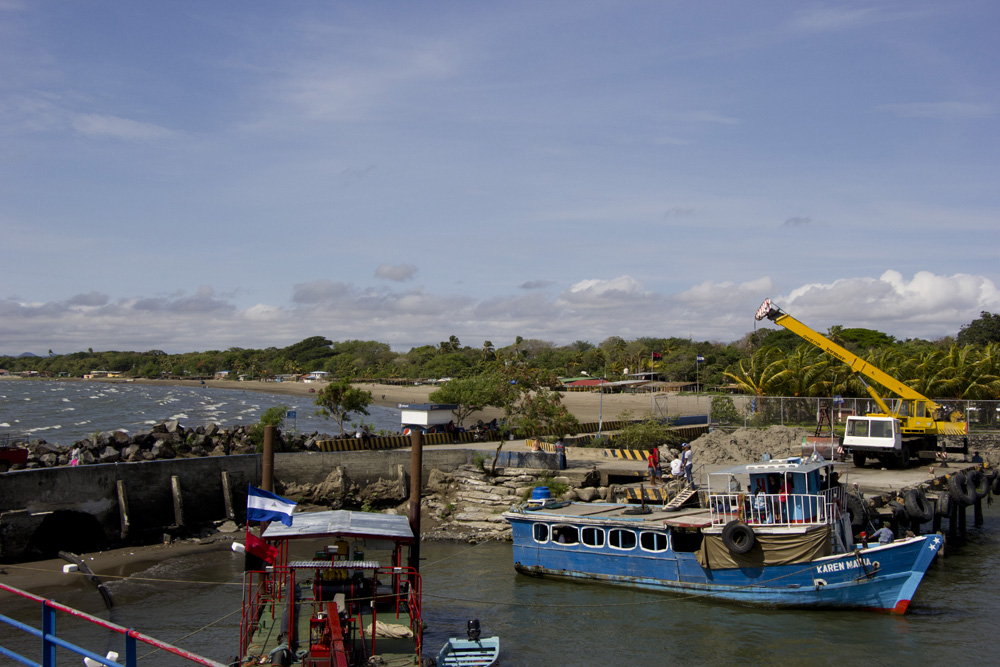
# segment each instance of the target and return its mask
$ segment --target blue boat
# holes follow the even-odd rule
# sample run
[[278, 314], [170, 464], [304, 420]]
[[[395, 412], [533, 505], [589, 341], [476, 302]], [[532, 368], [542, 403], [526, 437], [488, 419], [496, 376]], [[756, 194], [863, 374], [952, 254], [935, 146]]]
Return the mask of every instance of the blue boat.
[[499, 654], [499, 637], [480, 638], [480, 628], [478, 619], [468, 621], [468, 639], [449, 638], [438, 654], [436, 662], [436, 667], [489, 667], [496, 664]]
[[562, 507], [536, 501], [503, 514], [512, 526], [515, 571], [526, 575], [596, 581], [721, 599], [744, 604], [779, 607], [871, 609], [894, 614], [905, 613], [926, 571], [943, 544], [940, 534], [912, 536], [882, 544], [855, 543], [850, 513], [858, 508], [857, 497], [848, 493], [833, 474], [836, 464], [820, 459], [787, 458], [742, 465], [711, 473], [699, 507], [675, 511], [610, 503], [571, 503]]

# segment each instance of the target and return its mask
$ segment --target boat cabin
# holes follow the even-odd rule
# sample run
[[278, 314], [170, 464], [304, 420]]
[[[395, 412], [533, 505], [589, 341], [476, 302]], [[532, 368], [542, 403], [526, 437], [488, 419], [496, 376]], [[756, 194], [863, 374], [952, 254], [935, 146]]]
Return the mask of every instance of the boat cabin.
[[422, 645], [421, 580], [416, 570], [405, 565], [415, 538], [405, 516], [339, 510], [333, 511], [295, 513], [292, 527], [272, 522], [261, 535], [271, 551], [273, 563], [262, 569], [246, 572], [240, 647], [242, 659], [260, 659], [285, 650], [291, 657], [304, 650], [303, 667], [348, 667], [365, 664], [375, 656], [391, 664], [419, 662]]

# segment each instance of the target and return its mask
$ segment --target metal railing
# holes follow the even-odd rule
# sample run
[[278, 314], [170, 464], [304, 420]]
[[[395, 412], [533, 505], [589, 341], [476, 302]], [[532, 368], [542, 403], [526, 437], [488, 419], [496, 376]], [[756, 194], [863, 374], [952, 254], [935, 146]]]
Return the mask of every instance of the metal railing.
[[[42, 630], [0, 614], [0, 622], [41, 639], [42, 645], [42, 662], [36, 662], [0, 645], [0, 655], [10, 658], [18, 663], [32, 667], [56, 667], [57, 648], [64, 648], [105, 667], [138, 667], [137, 643], [141, 642], [192, 663], [212, 667], [227, 667], [223, 664], [192, 653], [138, 632], [106, 621], [81, 611], [0, 583], [0, 590], [40, 604], [42, 612]], [[116, 656], [107, 657], [99, 655], [58, 637], [56, 633], [57, 611], [79, 619], [98, 627], [124, 636], [124, 663], [119, 663]]]
[[843, 507], [843, 487], [824, 490], [820, 494], [709, 493], [709, 504], [713, 525], [723, 525], [735, 519], [739, 520], [749, 525], [816, 525], [831, 524], [839, 517], [836, 508]]

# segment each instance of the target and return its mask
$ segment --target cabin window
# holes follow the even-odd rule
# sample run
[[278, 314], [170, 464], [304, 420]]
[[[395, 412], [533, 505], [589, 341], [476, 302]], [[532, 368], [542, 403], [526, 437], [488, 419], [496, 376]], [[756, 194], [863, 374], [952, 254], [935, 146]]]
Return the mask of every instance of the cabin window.
[[609, 531], [609, 545], [613, 548], [626, 550], [635, 548], [637, 542], [635, 533], [631, 530], [619, 529], [613, 529]]
[[859, 437], [868, 437], [869, 431], [869, 423], [867, 420], [859, 419], [857, 420], [850, 420], [849, 425], [850, 436]]
[[582, 534], [582, 542], [585, 546], [592, 547], [603, 547], [605, 542], [605, 534], [603, 529], [592, 527], [584, 527], [581, 532]]
[[640, 547], [645, 551], [660, 552], [667, 550], [667, 537], [664, 533], [648, 531], [644, 531], [640, 533], [639, 540]]
[[675, 529], [671, 531], [671, 541], [674, 552], [695, 552], [700, 549], [703, 537], [701, 531], [689, 531]]
[[888, 421], [871, 421], [871, 437], [876, 438], [892, 438], [893, 436], [892, 422]]
[[552, 527], [552, 541], [561, 544], [579, 544], [579, 531], [576, 526], [566, 525], [557, 525]]
[[549, 528], [547, 524], [541, 523], [537, 523], [533, 525], [533, 537], [536, 542], [547, 542], [549, 538]]

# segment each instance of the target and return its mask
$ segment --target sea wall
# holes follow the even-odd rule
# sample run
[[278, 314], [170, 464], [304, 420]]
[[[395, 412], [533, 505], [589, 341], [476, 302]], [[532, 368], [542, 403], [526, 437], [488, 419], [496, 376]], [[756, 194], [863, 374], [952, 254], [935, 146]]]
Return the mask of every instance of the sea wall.
[[241, 455], [33, 469], [4, 473], [0, 485], [0, 559], [9, 561], [52, 556], [53, 550], [91, 551], [129, 543], [146, 543], [162, 539], [164, 533], [181, 532], [192, 526], [226, 519], [245, 520], [246, 496], [249, 483], [258, 484], [261, 477], [260, 455]]

